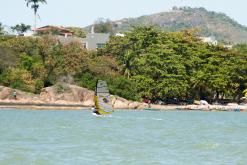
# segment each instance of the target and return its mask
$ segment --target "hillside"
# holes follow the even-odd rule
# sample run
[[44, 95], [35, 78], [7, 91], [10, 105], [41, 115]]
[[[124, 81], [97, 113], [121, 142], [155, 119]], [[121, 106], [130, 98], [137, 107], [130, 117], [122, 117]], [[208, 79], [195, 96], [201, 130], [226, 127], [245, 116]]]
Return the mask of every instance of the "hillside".
[[171, 11], [167, 12], [163, 12], [155, 14], [142, 16], [137, 18], [127, 18], [113, 22], [116, 31], [124, 31], [129, 30], [131, 26], [144, 25], [151, 25], [158, 26], [166, 30], [171, 31], [176, 31], [185, 29], [190, 28], [194, 28], [196, 27], [201, 29], [201, 35], [206, 37], [213, 36], [219, 41], [233, 42], [234, 43], [247, 42], [247, 27], [240, 24], [223, 13], [218, 13], [207, 10], [203, 8], [196, 8], [184, 7], [180, 8], [174, 7]]

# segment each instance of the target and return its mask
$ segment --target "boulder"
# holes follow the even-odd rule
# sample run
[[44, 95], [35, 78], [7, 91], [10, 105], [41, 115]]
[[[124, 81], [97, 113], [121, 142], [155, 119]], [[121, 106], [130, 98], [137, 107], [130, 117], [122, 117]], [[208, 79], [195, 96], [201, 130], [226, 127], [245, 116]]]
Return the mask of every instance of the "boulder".
[[146, 103], [140, 103], [140, 105], [136, 108], [139, 109], [149, 108], [149, 105]]
[[143, 103], [137, 102], [130, 102], [129, 105], [129, 109], [136, 109]]
[[7, 87], [0, 86], [0, 100], [11, 100], [15, 99], [13, 97], [13, 92], [16, 91], [17, 97], [17, 101], [24, 100], [33, 100], [34, 97], [37, 97], [37, 95], [31, 93], [25, 92], [18, 90], [17, 90]]
[[127, 100], [123, 98], [117, 97], [115, 100], [114, 105], [113, 103], [113, 108], [116, 109], [129, 109], [129, 103], [131, 103]]
[[[43, 89], [42, 90], [40, 94], [40, 99], [46, 102], [57, 102], [58, 104], [59, 100], [61, 102], [63, 101], [77, 103], [81, 103], [82, 105], [89, 106], [94, 106], [94, 92], [84, 88], [78, 86], [66, 84], [63, 84], [63, 87], [54, 86], [45, 88]], [[65, 89], [60, 89], [60, 88], [64, 88]]]
[[[95, 105], [94, 100], [94, 92], [85, 88], [80, 87], [75, 85], [72, 85], [64, 83], [59, 83], [59, 84], [49, 87], [47, 87], [42, 89], [40, 94], [36, 95], [31, 93], [23, 92], [19, 90], [15, 90], [17, 93], [17, 100], [14, 100], [12, 94], [13, 96], [14, 89], [6, 87], [0, 86], [0, 101], [7, 103], [14, 103], [19, 102], [17, 103], [40, 104], [49, 104], [72, 105], [78, 105], [87, 107], [91, 107]], [[111, 103], [114, 109], [142, 109], [148, 107], [148, 105], [149, 104], [130, 101], [120, 97], [111, 95]]]
[[10, 99], [14, 90], [10, 88], [6, 87], [0, 86], [0, 98], [1, 100]]

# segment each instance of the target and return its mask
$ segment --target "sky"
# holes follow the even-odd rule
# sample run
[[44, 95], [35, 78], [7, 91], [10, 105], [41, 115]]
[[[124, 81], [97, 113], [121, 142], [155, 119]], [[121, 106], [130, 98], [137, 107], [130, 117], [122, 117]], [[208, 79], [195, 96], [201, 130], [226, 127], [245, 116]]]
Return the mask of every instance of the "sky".
[[[47, 4], [41, 5], [38, 11], [40, 18], [37, 23], [37, 26], [49, 25], [66, 26], [74, 26], [83, 27], [92, 24], [99, 18], [108, 18], [112, 20], [116, 20], [124, 18], [135, 17], [171, 10], [173, 6], [178, 6], [203, 7], [211, 11], [222, 12], [226, 14], [243, 25], [247, 26], [247, 20], [246, 18], [247, 12], [246, 8], [247, 4], [247, 0], [103, 0], [47, 0]], [[0, 11], [0, 22], [7, 26], [12, 26], [21, 23], [32, 25], [34, 24], [34, 20], [33, 11], [29, 8], [27, 8], [25, 0], [8, 0], [1, 2]]]

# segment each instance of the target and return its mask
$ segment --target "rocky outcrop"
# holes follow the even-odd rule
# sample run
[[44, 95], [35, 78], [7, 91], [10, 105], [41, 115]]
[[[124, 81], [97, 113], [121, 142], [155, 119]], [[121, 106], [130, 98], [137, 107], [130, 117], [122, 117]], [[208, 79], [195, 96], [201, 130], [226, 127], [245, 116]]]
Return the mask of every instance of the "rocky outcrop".
[[8, 87], [0, 86], [0, 100], [2, 100], [15, 101], [14, 97], [13, 96], [13, 92], [15, 91], [18, 97], [16, 101], [27, 101], [28, 100], [33, 101], [38, 100], [38, 98], [39, 96], [34, 94], [25, 92], [18, 90], [13, 89]]
[[45, 102], [49, 102], [63, 104], [67, 102], [67, 103], [80, 104], [84, 106], [94, 106], [94, 102], [93, 100], [94, 96], [94, 92], [84, 88], [80, 87], [74, 85], [62, 84], [62, 86], [54, 86], [45, 88], [41, 90], [40, 96], [40, 100]]
[[[75, 107], [92, 107], [95, 105], [94, 100], [94, 91], [89, 90], [78, 86], [66, 84], [58, 84], [51, 87], [43, 88], [40, 94], [38, 95], [17, 90], [8, 87], [0, 86], [0, 105], [30, 105], [38, 106], [42, 105], [49, 106], [62, 106], [66, 107], [70, 106], [74, 108]], [[174, 110], [179, 106], [175, 105], [157, 105], [130, 101], [120, 97], [111, 95], [111, 103], [115, 109], [142, 109], [146, 108], [166, 110]], [[194, 105], [180, 106], [180, 109], [195, 110], [201, 109], [204, 110], [229, 110], [234, 109], [247, 110], [247, 104], [243, 105], [234, 104], [230, 104], [225, 106], [219, 105], [202, 105], [197, 102]], [[15, 90], [17, 94], [17, 99], [14, 99], [13, 94]]]
[[[11, 88], [0, 86], [0, 102], [1, 104], [8, 103], [29, 104], [50, 105], [75, 105], [87, 107], [92, 107], [95, 105], [94, 100], [94, 91], [89, 90], [75, 85], [65, 84], [66, 83], [62, 83], [54, 86], [48, 87], [42, 89], [40, 94], [38, 95], [20, 91], [21, 90], [15, 90]], [[116, 96], [112, 96], [111, 102], [112, 104], [114, 109], [142, 109], [146, 107], [148, 107], [148, 105], [144, 103], [135, 102], [126, 100], [126, 99]], [[13, 92], [16, 91], [17, 95], [16, 101], [13, 97]]]
[[14, 90], [10, 88], [6, 87], [0, 86], [0, 98], [1, 100], [10, 99]]
[[118, 97], [116, 96], [112, 96], [114, 97], [112, 103], [114, 109], [129, 109], [129, 101], [123, 98]]
[[[54, 86], [48, 87], [42, 89], [40, 94], [36, 95], [31, 93], [23, 92], [19, 90], [15, 90], [11, 88], [0, 86], [0, 103], [2, 104], [6, 103], [11, 104], [11, 103], [22, 104], [47, 105], [45, 104], [52, 105], [75, 105], [87, 107], [92, 107], [95, 105], [94, 100], [94, 91], [89, 90], [75, 85], [71, 85], [62, 83]], [[149, 104], [131, 101], [130, 101], [120, 97], [112, 95], [111, 103], [112, 103], [114, 109], [140, 109], [147, 108]], [[17, 95], [16, 101], [13, 97], [13, 92], [16, 91]]]
[[147, 103], [143, 103], [132, 101], [127, 100], [123, 98], [116, 96], [111, 96], [113, 97], [112, 102], [113, 108], [116, 109], [143, 109], [148, 107], [149, 105]]
[[[77, 105], [89, 107], [94, 106], [94, 100], [93, 102], [94, 92], [74, 85], [64, 84], [57, 85], [50, 87], [44, 88], [42, 89], [40, 94], [38, 95], [21, 91], [19, 90], [15, 90], [14, 89], [2, 86], [0, 86], [0, 101], [2, 104], [6, 103], [10, 103], [31, 104], [46, 104], [69, 105], [67, 104], [74, 105], [78, 104]], [[16, 91], [17, 95], [17, 99], [14, 99], [13, 94], [14, 91]]]

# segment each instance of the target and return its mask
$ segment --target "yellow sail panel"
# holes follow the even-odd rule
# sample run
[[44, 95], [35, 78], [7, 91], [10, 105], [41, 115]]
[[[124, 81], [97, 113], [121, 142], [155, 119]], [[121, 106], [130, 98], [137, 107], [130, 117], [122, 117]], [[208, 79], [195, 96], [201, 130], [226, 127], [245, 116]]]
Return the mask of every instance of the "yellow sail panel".
[[100, 109], [99, 104], [98, 98], [95, 94], [94, 98], [95, 106], [96, 110], [99, 110]]

